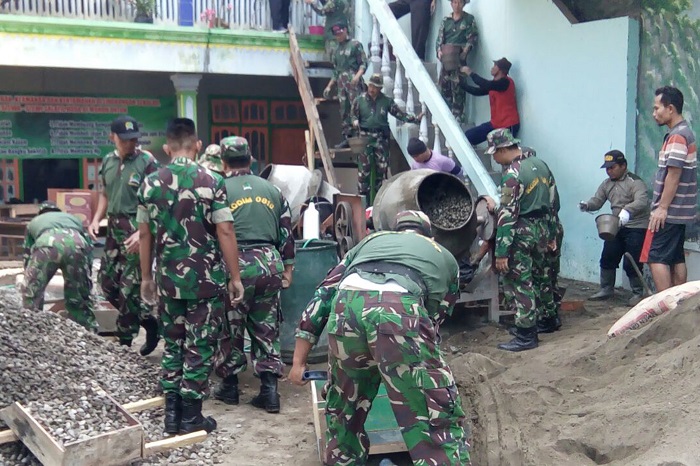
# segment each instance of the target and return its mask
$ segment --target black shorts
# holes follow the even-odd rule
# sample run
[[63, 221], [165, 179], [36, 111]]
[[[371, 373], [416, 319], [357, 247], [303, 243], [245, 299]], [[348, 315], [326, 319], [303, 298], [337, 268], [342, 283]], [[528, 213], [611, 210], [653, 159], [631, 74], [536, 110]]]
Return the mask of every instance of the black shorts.
[[666, 223], [662, 229], [654, 233], [649, 251], [647, 263], [659, 263], [669, 265], [681, 264], [685, 262], [684, 248], [685, 234], [685, 224], [672, 224]]

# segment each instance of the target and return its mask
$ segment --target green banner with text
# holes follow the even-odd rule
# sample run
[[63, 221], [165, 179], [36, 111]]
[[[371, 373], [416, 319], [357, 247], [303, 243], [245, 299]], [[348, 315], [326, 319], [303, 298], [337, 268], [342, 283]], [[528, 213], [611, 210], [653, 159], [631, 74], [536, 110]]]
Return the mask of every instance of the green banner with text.
[[175, 97], [153, 98], [91, 96], [31, 95], [5, 95], [0, 95], [0, 158], [34, 159], [49, 158], [100, 158], [114, 148], [109, 138], [111, 120], [120, 115], [127, 114], [139, 121], [142, 136], [140, 142], [143, 148], [158, 154], [165, 141], [165, 129], [168, 120], [176, 116]]

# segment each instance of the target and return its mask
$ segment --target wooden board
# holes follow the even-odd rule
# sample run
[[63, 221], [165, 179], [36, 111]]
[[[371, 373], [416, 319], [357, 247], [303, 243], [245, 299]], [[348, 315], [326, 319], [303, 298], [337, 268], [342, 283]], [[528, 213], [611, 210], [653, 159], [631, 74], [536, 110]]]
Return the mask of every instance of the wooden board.
[[297, 83], [299, 91], [309, 123], [309, 127], [313, 129], [313, 135], [318, 145], [321, 158], [328, 183], [334, 187], [337, 187], [334, 170], [329, 150], [312, 90], [306, 69], [297, 40], [294, 30], [290, 27], [289, 31], [290, 51], [290, 61], [294, 77]]
[[21, 404], [15, 402], [0, 411], [0, 416], [8, 426], [22, 441], [44, 466], [63, 466], [62, 460], [64, 452], [63, 447], [56, 442], [52, 436], [37, 422]]
[[176, 436], [153, 442], [146, 443], [144, 447], [143, 456], [144, 458], [164, 451], [181, 447], [204, 441], [207, 437], [207, 432], [203, 430], [187, 434]]
[[[385, 454], [408, 451], [397, 423], [384, 384], [382, 383], [366, 420], [365, 427], [370, 443], [369, 455]], [[327, 429], [327, 422], [325, 412], [325, 401], [320, 395], [326, 381], [312, 381], [311, 386], [314, 423], [320, 460], [325, 448], [325, 433]]]

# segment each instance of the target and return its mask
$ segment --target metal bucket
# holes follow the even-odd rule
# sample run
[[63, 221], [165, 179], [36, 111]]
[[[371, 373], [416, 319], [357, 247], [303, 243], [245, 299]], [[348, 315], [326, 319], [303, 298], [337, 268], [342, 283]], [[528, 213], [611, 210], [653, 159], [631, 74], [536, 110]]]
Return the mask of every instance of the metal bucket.
[[[428, 169], [418, 169], [400, 173], [387, 180], [383, 183], [374, 200], [372, 216], [375, 228], [379, 230], [388, 230], [394, 227], [393, 222], [397, 213], [404, 210], [421, 210], [431, 218], [435, 240], [450, 251], [458, 259], [468, 253], [471, 245], [477, 234], [477, 217], [474, 207], [475, 203], [467, 188], [462, 181], [453, 175]], [[450, 225], [440, 224], [440, 219], [431, 214], [433, 204], [444, 202], [438, 199], [440, 193], [448, 193], [463, 200], [465, 206], [463, 218]]]
[[446, 44], [441, 46], [441, 60], [442, 66], [445, 71], [453, 71], [459, 69], [461, 64], [460, 59], [461, 47], [457, 45], [451, 44]]
[[369, 137], [365, 136], [358, 136], [356, 137], [351, 137], [347, 138], [348, 143], [354, 155], [359, 155], [363, 153], [369, 141]]
[[609, 214], [600, 214], [595, 219], [599, 237], [604, 240], [607, 241], [613, 240], [616, 236], [619, 230], [619, 219], [617, 216]]

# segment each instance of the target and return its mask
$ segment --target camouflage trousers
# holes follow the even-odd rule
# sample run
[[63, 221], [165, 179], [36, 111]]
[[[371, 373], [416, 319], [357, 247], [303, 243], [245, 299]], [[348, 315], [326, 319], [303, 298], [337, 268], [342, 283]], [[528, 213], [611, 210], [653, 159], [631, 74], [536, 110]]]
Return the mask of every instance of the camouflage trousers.
[[[74, 321], [88, 329], [97, 329], [94, 313], [94, 305], [91, 297], [92, 279], [92, 247], [88, 240], [78, 231], [69, 229], [53, 229], [46, 232], [39, 237], [37, 243], [49, 245], [33, 247], [25, 272], [24, 306], [35, 311], [42, 311], [44, 306], [44, 291], [57, 270], [61, 269], [64, 279], [64, 288], [65, 308], [70, 318]], [[45, 235], [50, 235], [48, 241], [44, 241]]]
[[161, 385], [165, 393], [172, 392], [180, 393], [183, 398], [194, 399], [203, 399], [208, 393], [208, 380], [212, 369], [218, 341], [225, 326], [225, 294], [208, 298], [188, 300], [160, 297], [158, 309], [163, 329], [164, 349], [161, 364]]
[[552, 296], [551, 306], [547, 308], [543, 308], [543, 313], [542, 317], [554, 317], [559, 312], [563, 296], [558, 284], [558, 278], [560, 271], [561, 250], [564, 234], [563, 227], [559, 221], [557, 221], [557, 229], [555, 241], [556, 243], [556, 251], [547, 251], [545, 265], [545, 274], [549, 277]]
[[381, 382], [384, 382], [393, 411], [414, 465], [470, 465], [466, 436], [463, 426], [465, 416], [455, 381], [439, 347], [437, 329], [419, 299], [406, 294], [383, 292], [341, 290], [337, 293], [328, 325], [330, 380], [326, 400], [327, 433], [324, 465], [366, 465], [369, 447], [369, 440], [364, 425]]
[[265, 372], [270, 372], [282, 377], [284, 366], [281, 357], [279, 331], [281, 318], [280, 307], [280, 292], [282, 285], [282, 272], [284, 268], [280, 254], [274, 246], [239, 249], [239, 265], [241, 273], [241, 280], [244, 287], [244, 297], [241, 303], [235, 306], [230, 306], [227, 312], [228, 334], [223, 337], [220, 343], [221, 363], [217, 362], [216, 371], [217, 375], [224, 377], [244, 371], [247, 367], [246, 355], [244, 351], [244, 334], [246, 329], [251, 339], [251, 361], [256, 375]]
[[[358, 194], [370, 197], [370, 193], [374, 193], [370, 200], [371, 202], [381, 186], [383, 180], [387, 178], [389, 159], [389, 138], [388, 133], [378, 132], [363, 132], [360, 134], [370, 136], [365, 150], [358, 156]], [[373, 166], [375, 171], [374, 180], [372, 180], [372, 170]]]
[[351, 137], [353, 133], [351, 107], [355, 98], [366, 91], [366, 86], [362, 78], [358, 84], [354, 87], [351, 83], [354, 74], [348, 71], [339, 74], [337, 82], [337, 96], [339, 103], [339, 108], [342, 125], [342, 133], [345, 138]]
[[140, 321], [151, 313], [151, 309], [142, 301], [140, 295], [141, 273], [138, 253], [127, 253], [123, 242], [137, 230], [136, 217], [120, 216], [111, 216], [108, 220], [108, 232], [99, 274], [101, 287], [107, 300], [120, 312], [117, 321], [118, 333], [122, 339], [132, 339], [139, 331]]
[[466, 92], [460, 85], [459, 72], [458, 70], [450, 71], [446, 71], [443, 69], [440, 74], [438, 84], [441, 94], [455, 118], [460, 124], [464, 122], [464, 111], [466, 99]]
[[544, 317], [548, 309], [554, 309], [551, 280], [546, 268], [547, 264], [547, 256], [548, 230], [544, 219], [537, 218], [531, 219], [520, 217], [517, 221], [514, 228], [514, 238], [509, 259], [509, 269], [502, 278], [503, 288], [506, 307], [516, 313], [515, 322], [517, 327], [530, 328], [536, 325], [538, 316]]

